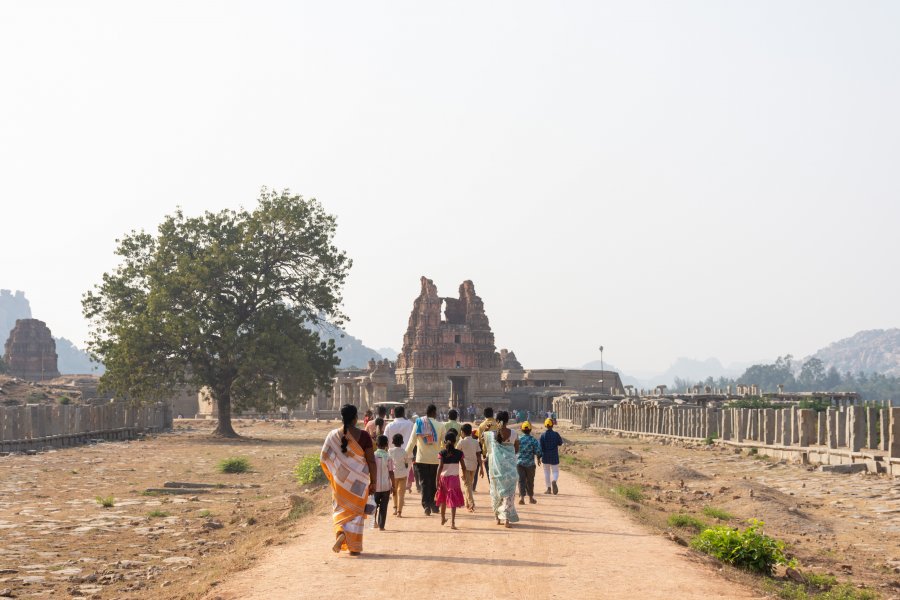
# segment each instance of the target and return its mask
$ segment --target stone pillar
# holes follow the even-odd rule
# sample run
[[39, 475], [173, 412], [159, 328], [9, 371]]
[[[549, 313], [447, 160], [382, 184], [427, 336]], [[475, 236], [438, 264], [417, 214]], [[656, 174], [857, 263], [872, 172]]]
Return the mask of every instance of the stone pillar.
[[776, 418], [776, 410], [769, 408], [762, 410], [763, 421], [764, 423], [763, 432], [763, 440], [765, 444], [770, 445], [775, 444], [776, 432], [775, 426]]
[[837, 446], [842, 448], [847, 446], [847, 424], [848, 414], [845, 407], [840, 407], [836, 416], [837, 422]]
[[867, 433], [867, 441], [866, 448], [873, 450], [877, 450], [879, 446], [878, 429], [878, 416], [879, 410], [873, 407], [868, 407], [863, 410], [865, 410]]
[[781, 412], [781, 428], [779, 432], [779, 443], [784, 446], [791, 446], [791, 437], [792, 433], [791, 428], [791, 411], [787, 409], [783, 409], [778, 412]]
[[706, 408], [706, 437], [714, 438], [719, 436], [718, 425], [718, 409]]
[[799, 430], [799, 422], [798, 418], [797, 409], [795, 406], [791, 406], [790, 409], [791, 431], [791, 445], [797, 445], [799, 442], [800, 433]]
[[734, 412], [734, 418], [735, 420], [733, 432], [734, 440], [737, 442], [743, 442], [745, 430], [744, 425], [745, 420], [744, 413], [745, 409], [738, 408]]
[[840, 415], [839, 411], [833, 407], [828, 407], [826, 410], [826, 421], [827, 427], [826, 444], [829, 448], [834, 449], [838, 447], [838, 422]]
[[816, 439], [816, 428], [818, 421], [814, 410], [810, 409], [801, 409], [797, 411], [799, 429], [798, 442], [801, 447], [809, 447]]
[[859, 452], [865, 443], [866, 433], [863, 407], [853, 406], [847, 408], [848, 414], [849, 447], [852, 452]]
[[892, 458], [900, 458], [900, 408], [892, 408], [888, 409], [890, 414], [890, 426], [888, 432], [889, 436], [889, 456]]
[[750, 409], [749, 414], [748, 432], [748, 436], [747, 436], [750, 440], [757, 441], [759, 440], [759, 409]]
[[775, 415], [774, 430], [774, 439], [773, 443], [778, 445], [782, 444], [781, 433], [783, 417], [783, 410], [779, 409], [772, 409]]
[[817, 445], [824, 446], [827, 444], [827, 426], [826, 413], [820, 410], [817, 414], [817, 437], [816, 441]]
[[890, 417], [891, 413], [889, 408], [882, 408], [880, 411], [880, 423], [881, 439], [880, 450], [887, 452], [890, 450]]

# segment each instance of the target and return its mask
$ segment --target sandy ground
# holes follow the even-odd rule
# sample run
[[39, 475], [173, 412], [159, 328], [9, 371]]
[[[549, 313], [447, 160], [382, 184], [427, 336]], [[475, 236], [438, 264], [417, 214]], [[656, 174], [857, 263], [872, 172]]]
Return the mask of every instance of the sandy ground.
[[[479, 487], [476, 498], [479, 509], [474, 516], [460, 511], [457, 532], [440, 525], [440, 516], [426, 517], [418, 504], [420, 497], [414, 493], [402, 519], [389, 516], [386, 531], [366, 530], [363, 556], [336, 555], [329, 550], [334, 536], [329, 515], [308, 518], [302, 537], [289, 544], [272, 550], [255, 567], [224, 583], [208, 596], [209, 600], [263, 599], [270, 600], [334, 596], [334, 589], [357, 590], [360, 596], [382, 588], [378, 582], [389, 580], [392, 597], [419, 597], [430, 587], [436, 589], [450, 582], [465, 587], [468, 596], [476, 598], [618, 598], [667, 599], [752, 598], [758, 595], [738, 584], [726, 581], [689, 551], [633, 523], [616, 506], [598, 496], [588, 484], [564, 472], [560, 481], [561, 492], [559, 496], [538, 495], [536, 505], [519, 506], [521, 522], [508, 529], [497, 526], [490, 512], [486, 488]], [[377, 592], [374, 597], [388, 597]]]
[[[763, 520], [766, 533], [786, 543], [788, 553], [798, 560], [801, 571], [833, 575], [841, 582], [876, 590], [884, 600], [900, 598], [900, 479], [880, 475], [824, 473], [808, 466], [772, 460], [753, 454], [750, 448], [738, 453], [732, 448], [689, 443], [672, 443], [563, 429], [563, 434], [570, 442], [562, 458], [569, 468], [591, 478], [602, 491], [621, 485], [640, 487], [644, 498], [631, 514], [652, 527], [666, 527], [666, 519], [673, 514], [691, 514], [709, 525], [746, 526], [748, 519]], [[722, 523], [703, 512], [708, 507], [722, 509], [733, 516]], [[677, 534], [688, 540], [694, 532], [677, 530]]]
[[[214, 422], [178, 421], [174, 432], [130, 442], [103, 443], [28, 455], [0, 455], [0, 596], [7, 592], [18, 598], [155, 598], [196, 598], [227, 573], [246, 565], [246, 557], [262, 554], [261, 548], [280, 543], [291, 536], [291, 523], [282, 522], [289, 494], [302, 494], [290, 472], [302, 454], [318, 454], [327, 424], [237, 422], [237, 428], [244, 440], [217, 440], [209, 437]], [[225, 457], [244, 456], [251, 462], [251, 472], [239, 475], [218, 473], [215, 465]], [[178, 494], [159, 493], [165, 482], [187, 482], [217, 486]], [[104, 509], [95, 497], [111, 497], [115, 505]]]
[[[242, 440], [211, 440], [212, 422], [178, 421], [174, 432], [126, 443], [106, 443], [29, 455], [0, 456], [0, 596], [7, 590], [18, 598], [166, 599], [239, 598], [256, 585], [255, 597], [307, 597], [307, 587], [318, 592], [342, 580], [366, 590], [365, 579], [386, 572], [411, 574], [397, 584], [416, 592], [414, 575], [424, 570], [434, 581], [465, 577], [470, 589], [499, 597], [567, 597], [579, 589], [582, 597], [689, 597], [693, 589], [714, 597], [744, 597], [752, 594], [732, 581], [763, 589], [769, 582], [724, 569], [663, 537], [667, 516], [683, 512], [715, 524], [702, 510], [709, 505], [733, 513], [727, 524], [737, 528], [753, 517], [765, 520], [767, 533], [785, 541], [805, 572], [832, 573], [840, 581], [877, 590], [883, 599], [900, 598], [900, 481], [879, 476], [837, 475], [694, 444], [667, 444], [563, 429], [567, 441], [560, 497], [538, 496], [539, 505], [522, 507], [523, 522], [512, 531], [497, 528], [486, 512], [459, 516], [460, 531], [452, 532], [412, 508], [401, 522], [389, 516], [387, 533], [368, 532], [365, 558], [336, 557], [329, 551], [331, 532], [326, 490], [300, 489], [290, 472], [301, 456], [318, 453], [323, 436], [335, 424], [238, 422]], [[216, 472], [217, 461], [230, 456], [246, 456], [253, 465], [250, 474], [227, 475]], [[153, 493], [169, 480], [222, 486], [173, 495]], [[284, 520], [291, 494], [304, 498], [308, 512], [297, 521]], [[641, 487], [643, 498], [639, 503], [625, 502], [612, 491], [618, 484]], [[99, 506], [96, 496], [114, 496], [114, 507]], [[484, 509], [488, 498], [484, 488], [478, 496]], [[677, 536], [688, 539], [693, 532], [673, 530]], [[527, 580], [525, 593], [514, 586]]]

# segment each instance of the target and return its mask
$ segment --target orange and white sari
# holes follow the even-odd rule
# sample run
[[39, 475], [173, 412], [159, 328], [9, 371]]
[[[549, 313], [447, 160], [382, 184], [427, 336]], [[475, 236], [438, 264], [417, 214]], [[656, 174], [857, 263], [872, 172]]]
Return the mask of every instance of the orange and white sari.
[[320, 458], [322, 468], [331, 485], [333, 497], [333, 521], [336, 535], [343, 531], [346, 540], [340, 549], [354, 552], [362, 552], [362, 545], [367, 497], [370, 480], [369, 470], [363, 450], [352, 435], [347, 435], [348, 443], [346, 454], [341, 452], [343, 429], [339, 428], [329, 433], [323, 446]]

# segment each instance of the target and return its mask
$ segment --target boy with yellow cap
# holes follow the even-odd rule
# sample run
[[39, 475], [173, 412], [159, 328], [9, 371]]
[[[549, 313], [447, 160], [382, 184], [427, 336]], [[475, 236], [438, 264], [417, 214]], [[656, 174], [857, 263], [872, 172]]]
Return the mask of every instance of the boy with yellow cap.
[[519, 479], [519, 491], [520, 497], [519, 504], [524, 504], [526, 494], [531, 504], [535, 504], [534, 493], [534, 481], [536, 469], [535, 459], [540, 466], [542, 453], [540, 446], [537, 440], [531, 436], [531, 425], [529, 421], [524, 421], [521, 425], [522, 434], [519, 438], [519, 448], [517, 456], [517, 468]]
[[546, 430], [540, 437], [539, 444], [543, 460], [543, 468], [546, 486], [545, 494], [558, 494], [558, 489], [557, 481], [559, 476], [559, 453], [558, 448], [564, 443], [561, 435], [553, 430], [554, 422], [552, 418], [547, 418], [544, 423]]

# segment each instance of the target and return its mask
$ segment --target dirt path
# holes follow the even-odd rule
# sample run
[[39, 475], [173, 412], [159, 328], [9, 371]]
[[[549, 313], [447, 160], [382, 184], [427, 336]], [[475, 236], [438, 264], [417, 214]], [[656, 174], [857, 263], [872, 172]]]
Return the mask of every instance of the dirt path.
[[457, 532], [440, 526], [439, 516], [425, 517], [418, 505], [419, 496], [413, 493], [402, 520], [389, 516], [386, 531], [366, 530], [364, 554], [358, 558], [333, 554], [330, 549], [333, 538], [330, 516], [315, 516], [304, 522], [308, 528], [296, 542], [273, 549], [259, 564], [218, 587], [208, 600], [321, 598], [332, 597], [335, 589], [356, 589], [365, 596], [372, 590], [370, 582], [388, 573], [393, 597], [417, 597], [429, 586], [437, 589], [441, 582], [464, 582], [469, 596], [476, 598], [621, 598], [666, 599], [753, 598], [759, 595], [720, 577], [710, 568], [698, 562], [686, 549], [641, 528], [573, 475], [565, 472], [561, 478], [561, 493], [557, 496], [538, 495], [538, 505], [518, 506], [522, 520], [510, 530], [497, 526], [490, 512], [486, 486], [476, 492], [477, 515], [459, 514]]

